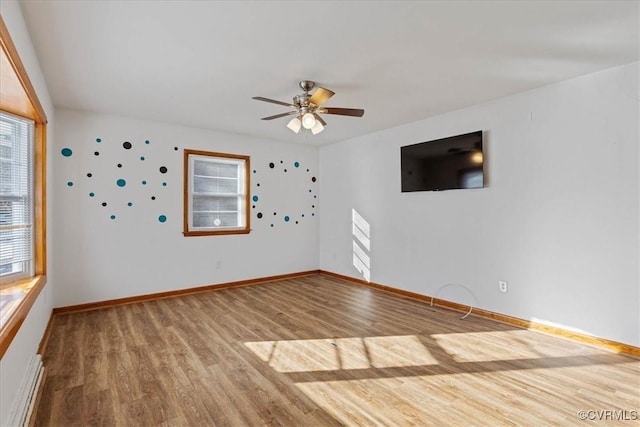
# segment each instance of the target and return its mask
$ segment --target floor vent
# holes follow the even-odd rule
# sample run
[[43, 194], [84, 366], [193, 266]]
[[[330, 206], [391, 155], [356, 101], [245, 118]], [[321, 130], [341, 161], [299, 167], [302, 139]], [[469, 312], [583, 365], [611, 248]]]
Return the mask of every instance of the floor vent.
[[14, 405], [13, 409], [9, 417], [9, 426], [28, 426], [37, 396], [37, 392], [43, 375], [43, 366], [41, 356], [38, 354], [32, 357], [26, 374], [19, 389]]

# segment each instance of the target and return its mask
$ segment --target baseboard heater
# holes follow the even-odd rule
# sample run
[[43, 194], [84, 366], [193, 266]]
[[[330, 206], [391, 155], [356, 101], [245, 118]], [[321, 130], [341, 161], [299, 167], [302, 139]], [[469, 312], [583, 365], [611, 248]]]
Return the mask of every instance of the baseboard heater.
[[31, 359], [25, 376], [21, 384], [14, 402], [12, 411], [9, 415], [9, 426], [20, 426], [24, 427], [29, 425], [31, 415], [33, 411], [38, 391], [43, 375], [44, 370], [40, 354], [36, 354]]

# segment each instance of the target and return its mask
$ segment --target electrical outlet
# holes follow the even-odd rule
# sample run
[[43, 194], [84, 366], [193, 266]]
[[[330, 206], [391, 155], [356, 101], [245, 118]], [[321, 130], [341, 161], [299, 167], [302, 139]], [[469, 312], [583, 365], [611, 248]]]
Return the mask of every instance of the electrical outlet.
[[506, 293], [508, 290], [508, 283], [505, 281], [499, 281], [499, 288], [501, 292]]

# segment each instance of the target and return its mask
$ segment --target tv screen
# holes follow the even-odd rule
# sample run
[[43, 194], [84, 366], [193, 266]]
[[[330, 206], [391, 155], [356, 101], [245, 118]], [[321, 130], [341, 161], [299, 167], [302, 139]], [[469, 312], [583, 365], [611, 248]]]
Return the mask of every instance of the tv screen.
[[484, 188], [483, 163], [483, 141], [482, 130], [469, 133], [420, 143], [401, 147], [401, 180], [402, 192], [429, 191], [437, 191], [453, 189], [461, 189]]

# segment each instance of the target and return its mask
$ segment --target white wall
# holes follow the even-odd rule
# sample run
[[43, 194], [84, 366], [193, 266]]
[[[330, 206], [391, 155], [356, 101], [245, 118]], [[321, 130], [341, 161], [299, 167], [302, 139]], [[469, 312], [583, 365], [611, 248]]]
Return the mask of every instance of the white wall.
[[[54, 276], [51, 267], [54, 261], [54, 256], [52, 247], [53, 239], [50, 231], [47, 237], [47, 263], [49, 267], [47, 273], [48, 281], [14, 339], [10, 346], [0, 361], [0, 425], [5, 426], [8, 422], [10, 412], [16, 403], [18, 387], [24, 379], [30, 359], [35, 355], [51, 312], [53, 302]], [[49, 120], [47, 136], [49, 146], [54, 142], [54, 111], [43, 74], [40, 67], [18, 3], [13, 1], [4, 1], [0, 2], [0, 12], [36, 92]], [[47, 195], [47, 229], [52, 230], [52, 211], [54, 202], [48, 190]], [[50, 181], [52, 176], [52, 163], [50, 157], [47, 163], [47, 180]]]
[[[640, 345], [639, 288], [639, 175], [638, 130], [639, 116], [638, 63], [601, 72], [321, 148], [320, 153], [321, 189], [320, 268], [355, 277], [363, 277], [353, 265], [352, 208], [371, 225], [371, 281], [431, 296], [444, 284], [462, 285], [472, 292], [456, 286], [444, 288], [439, 297], [513, 316], [545, 322], [636, 346]], [[400, 146], [477, 130], [484, 130], [487, 189], [434, 192], [400, 193]], [[505, 295], [498, 290], [498, 280], [508, 280], [510, 290]]]
[[[309, 270], [318, 268], [318, 233], [317, 200], [319, 181], [312, 182], [318, 171], [318, 148], [313, 146], [288, 144], [211, 131], [119, 117], [57, 109], [57, 144], [51, 153], [56, 165], [55, 175], [51, 183], [57, 203], [54, 218], [55, 251], [59, 255], [54, 267], [57, 278], [55, 306], [63, 306]], [[259, 197], [251, 214], [251, 233], [247, 235], [183, 237], [183, 152], [185, 148], [246, 155], [251, 156], [251, 193]], [[126, 187], [117, 187], [116, 182], [120, 177], [126, 180]], [[72, 149], [72, 156], [66, 157], [61, 154], [63, 148]], [[122, 147], [126, 140], [134, 146], [128, 150]], [[166, 175], [159, 172], [161, 165], [168, 168]], [[167, 217], [165, 224], [158, 221], [160, 214]], [[260, 211], [263, 219], [256, 218]]]

